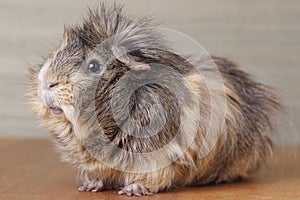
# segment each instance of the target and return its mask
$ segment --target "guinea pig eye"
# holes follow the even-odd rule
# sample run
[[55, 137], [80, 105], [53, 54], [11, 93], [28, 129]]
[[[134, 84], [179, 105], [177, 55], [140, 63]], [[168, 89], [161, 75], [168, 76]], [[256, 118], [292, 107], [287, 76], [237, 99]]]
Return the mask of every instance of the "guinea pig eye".
[[92, 60], [89, 62], [87, 68], [88, 66], [88, 71], [92, 73], [98, 73], [100, 72], [102, 67], [100, 63], [96, 60], [94, 60], [96, 59]]

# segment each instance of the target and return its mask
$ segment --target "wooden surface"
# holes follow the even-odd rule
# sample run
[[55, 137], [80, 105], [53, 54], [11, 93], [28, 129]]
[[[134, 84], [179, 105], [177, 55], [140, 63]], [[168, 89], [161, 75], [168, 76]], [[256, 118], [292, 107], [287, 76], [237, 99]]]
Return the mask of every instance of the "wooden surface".
[[[179, 31], [191, 37], [201, 44], [209, 53], [230, 58], [243, 64], [245, 68], [253, 68], [262, 75], [263, 80], [276, 86], [287, 104], [290, 108], [292, 116], [296, 119], [300, 119], [300, 92], [299, 88], [300, 80], [300, 0], [256, 0], [252, 1], [246, 0], [141, 0], [114, 0], [120, 3], [124, 4], [126, 13], [134, 17], [136, 16], [153, 15], [156, 22], [161, 22], [161, 26]], [[0, 0], [0, 7], [0, 128], [1, 126], [0, 137], [29, 137], [34, 138], [47, 136], [45, 130], [37, 128], [37, 124], [24, 96], [26, 88], [26, 68], [30, 65], [39, 64], [61, 40], [64, 24], [71, 24], [80, 23], [86, 14], [88, 4], [91, 8], [97, 7], [99, 0], [53, 0], [49, 1], [33, 0], [22, 1], [18, 0]], [[296, 126], [300, 130], [300, 123], [295, 122]]]
[[77, 191], [76, 178], [75, 171], [68, 165], [60, 162], [58, 154], [54, 152], [52, 145], [48, 140], [24, 140], [2, 139], [0, 142], [0, 200], [7, 200], [22, 199], [26, 200], [45, 199], [54, 200], [65, 199], [108, 199], [146, 199], [155, 200], [159, 199], [172, 200], [186, 200], [193, 199], [197, 200], [214, 199], [269, 199], [300, 199], [300, 158], [296, 155], [300, 152], [300, 148], [293, 150], [285, 148], [279, 152], [279, 158], [275, 161], [267, 168], [262, 170], [252, 178], [244, 181], [214, 186], [208, 186], [178, 189], [145, 197], [130, 197], [117, 195], [115, 191], [106, 191], [98, 193], [89, 193]]

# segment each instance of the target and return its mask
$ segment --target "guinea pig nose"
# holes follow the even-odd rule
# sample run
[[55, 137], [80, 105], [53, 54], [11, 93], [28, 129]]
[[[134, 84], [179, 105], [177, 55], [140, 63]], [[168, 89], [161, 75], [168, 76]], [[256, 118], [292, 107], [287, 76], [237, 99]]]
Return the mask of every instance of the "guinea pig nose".
[[55, 89], [57, 87], [58, 83], [47, 83], [46, 85], [46, 89], [51, 90]]

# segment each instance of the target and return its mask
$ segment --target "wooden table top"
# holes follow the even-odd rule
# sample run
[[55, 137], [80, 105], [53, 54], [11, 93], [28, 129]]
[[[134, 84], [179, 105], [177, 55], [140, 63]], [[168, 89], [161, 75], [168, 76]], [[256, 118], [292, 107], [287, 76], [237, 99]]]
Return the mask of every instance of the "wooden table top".
[[44, 140], [28, 140], [0, 139], [0, 199], [7, 199], [11, 200], [16, 199], [28, 199], [32, 200], [37, 199], [53, 199], [57, 200], [62, 199], [116, 199], [149, 199], [153, 200], [160, 199], [172, 200], [207, 199], [300, 199], [300, 157], [296, 155], [300, 153], [300, 148], [294, 148], [294, 151], [287, 147], [280, 151], [278, 158], [267, 167], [248, 180], [215, 186], [208, 186], [178, 189], [175, 189], [171, 191], [144, 197], [130, 197], [117, 195], [115, 191], [106, 191], [98, 193], [89, 193], [77, 191], [76, 176], [75, 170], [67, 164], [60, 162], [58, 154], [55, 151], [50, 141]]

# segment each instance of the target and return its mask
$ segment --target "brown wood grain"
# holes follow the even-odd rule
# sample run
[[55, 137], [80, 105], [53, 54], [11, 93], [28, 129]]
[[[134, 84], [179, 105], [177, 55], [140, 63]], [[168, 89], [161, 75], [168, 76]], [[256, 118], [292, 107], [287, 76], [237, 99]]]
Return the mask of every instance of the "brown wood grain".
[[268, 167], [262, 170], [252, 178], [242, 181], [226, 184], [221, 184], [217, 186], [207, 186], [176, 189], [151, 196], [143, 197], [131, 197], [117, 195], [115, 191], [111, 190], [98, 193], [89, 193], [77, 191], [76, 176], [75, 170], [67, 164], [59, 162], [59, 153], [56, 153], [50, 141], [44, 140], [26, 140], [0, 139], [0, 200], [29, 199], [52, 199], [71, 199], [69, 200], [78, 199], [144, 199], [153, 199], [151, 200], [163, 199], [169, 200], [210, 199], [300, 199], [300, 159], [297, 153], [300, 153], [300, 148], [285, 147], [281, 149], [275, 158]]

